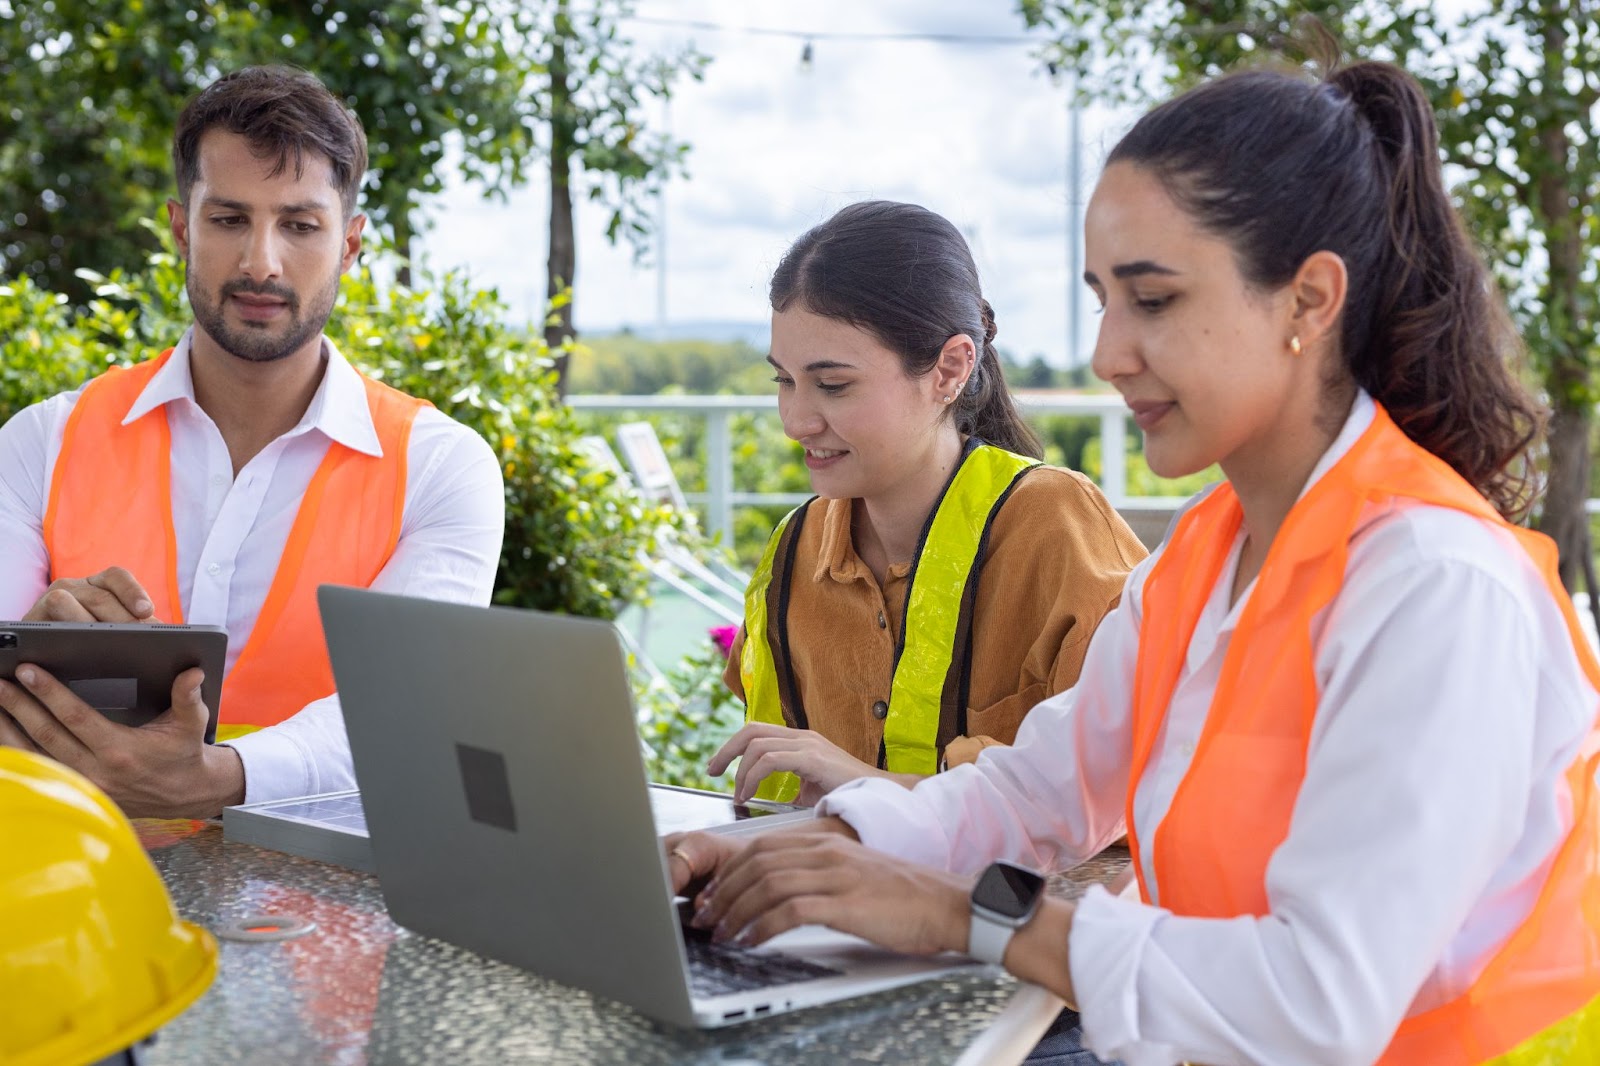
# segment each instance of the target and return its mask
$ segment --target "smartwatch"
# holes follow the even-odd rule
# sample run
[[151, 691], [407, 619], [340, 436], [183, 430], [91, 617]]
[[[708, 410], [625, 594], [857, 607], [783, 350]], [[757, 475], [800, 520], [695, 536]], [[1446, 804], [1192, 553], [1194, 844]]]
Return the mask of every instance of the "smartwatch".
[[967, 955], [981, 961], [998, 964], [1002, 962], [1006, 948], [1015, 932], [1029, 921], [1041, 906], [1046, 882], [1041, 874], [1010, 862], [998, 861], [991, 864], [978, 879], [970, 898], [971, 915]]

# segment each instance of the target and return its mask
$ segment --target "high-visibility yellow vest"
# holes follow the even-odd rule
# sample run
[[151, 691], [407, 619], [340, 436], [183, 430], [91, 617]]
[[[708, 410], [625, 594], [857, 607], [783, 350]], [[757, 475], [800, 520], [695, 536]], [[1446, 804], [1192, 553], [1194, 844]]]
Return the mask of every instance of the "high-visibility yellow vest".
[[[923, 531], [908, 580], [907, 600], [898, 637], [879, 766], [892, 772], [929, 775], [936, 771], [946, 743], [964, 733], [971, 650], [970, 620], [990, 525], [1015, 485], [1038, 461], [971, 439]], [[788, 648], [787, 593], [809, 500], [783, 519], [772, 534], [745, 596], [745, 638], [740, 663], [748, 720], [807, 729], [807, 718]], [[760, 797], [788, 801], [798, 795], [800, 781], [794, 774], [769, 775], [757, 793]], [[941, 736], [940, 721], [951, 724]]]
[[[1510, 525], [1451, 467], [1407, 438], [1380, 406], [1366, 433], [1296, 502], [1275, 538], [1233, 636], [1193, 759], [1154, 835], [1152, 854], [1162, 907], [1179, 916], [1222, 918], [1269, 913], [1265, 871], [1289, 831], [1319, 702], [1310, 621], [1336, 598], [1343, 584], [1349, 543], [1366, 503], [1399, 497], [1457, 510], [1511, 533], [1534, 562], [1565, 618], [1574, 649], [1590, 683], [1600, 688], [1600, 670], [1556, 572], [1556, 545], [1539, 533]], [[1543, 890], [1523, 924], [1513, 930], [1470, 988], [1450, 1002], [1415, 1011], [1403, 1019], [1379, 1066], [1576, 1066], [1600, 1061], [1600, 825], [1595, 775], [1600, 765], [1600, 733], [1592, 732], [1566, 773], [1569, 834], [1551, 857]], [[1133, 707], [1133, 759], [1126, 802], [1130, 843], [1143, 899], [1150, 899], [1131, 805], [1164, 720], [1197, 621], [1231, 554], [1243, 513], [1232, 487], [1225, 482], [1180, 517], [1145, 584]]]

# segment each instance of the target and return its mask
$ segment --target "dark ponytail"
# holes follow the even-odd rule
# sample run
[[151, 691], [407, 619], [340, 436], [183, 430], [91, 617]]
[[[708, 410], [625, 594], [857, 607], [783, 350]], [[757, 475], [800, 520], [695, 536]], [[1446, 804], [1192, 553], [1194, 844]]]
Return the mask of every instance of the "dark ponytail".
[[770, 305], [777, 312], [798, 306], [820, 316], [841, 320], [869, 332], [900, 357], [906, 374], [916, 378], [931, 371], [949, 338], [963, 333], [973, 339], [978, 355], [965, 387], [949, 408], [959, 432], [1037, 459], [1044, 453], [1038, 438], [1016, 412], [992, 342], [996, 332], [992, 309], [981, 293], [976, 268], [965, 240], [948, 220], [920, 206], [886, 201], [866, 201], [847, 206], [800, 237], [783, 256], [770, 283]]
[[1202, 227], [1231, 244], [1246, 279], [1261, 289], [1287, 285], [1309, 255], [1325, 249], [1342, 257], [1350, 280], [1341, 320], [1339, 350], [1348, 376], [1382, 403], [1407, 436], [1449, 464], [1508, 517], [1521, 516], [1532, 502], [1534, 487], [1525, 454], [1542, 428], [1543, 414], [1509, 369], [1523, 351], [1493, 282], [1445, 192], [1436, 127], [1429, 103], [1415, 79], [1391, 64], [1364, 62], [1337, 71], [1320, 84], [1275, 71], [1246, 71], [1210, 82], [1148, 113], [1113, 150], [1107, 163], [1127, 162], [1149, 170]]

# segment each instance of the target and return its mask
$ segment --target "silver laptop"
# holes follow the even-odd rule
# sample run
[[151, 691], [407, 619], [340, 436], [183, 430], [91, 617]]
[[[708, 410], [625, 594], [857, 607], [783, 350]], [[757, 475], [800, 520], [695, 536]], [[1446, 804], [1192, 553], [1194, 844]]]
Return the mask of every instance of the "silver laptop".
[[681, 924], [651, 808], [622, 643], [609, 622], [529, 611], [467, 607], [324, 585], [318, 597], [382, 891], [393, 919], [409, 928], [628, 1004], [650, 1017], [682, 1026], [715, 1027], [898, 986], [973, 964], [960, 957], [916, 958], [882, 951], [856, 938], [813, 927], [795, 930], [756, 950], [713, 945]]

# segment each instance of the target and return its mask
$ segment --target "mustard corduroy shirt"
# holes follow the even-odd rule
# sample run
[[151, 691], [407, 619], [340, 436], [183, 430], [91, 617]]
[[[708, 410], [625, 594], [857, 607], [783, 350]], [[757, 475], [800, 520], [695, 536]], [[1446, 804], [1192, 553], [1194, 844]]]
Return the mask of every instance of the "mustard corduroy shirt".
[[[1090, 637], [1102, 617], [1117, 604], [1127, 573], [1148, 553], [1090, 479], [1075, 471], [1040, 466], [1023, 478], [994, 518], [974, 607], [968, 738], [951, 741], [946, 754], [950, 766], [972, 759], [987, 742], [1011, 743], [1025, 714], [1038, 702], [1075, 684]], [[801, 532], [791, 584], [788, 620], [791, 657], [809, 725], [855, 758], [876, 766], [883, 729], [873, 705], [889, 699], [896, 641], [908, 591], [909, 561], [891, 565], [883, 588], [855, 551], [851, 534], [853, 499], [819, 500]], [[745, 632], [740, 629], [724, 677], [732, 692], [744, 698], [738, 665]]]

